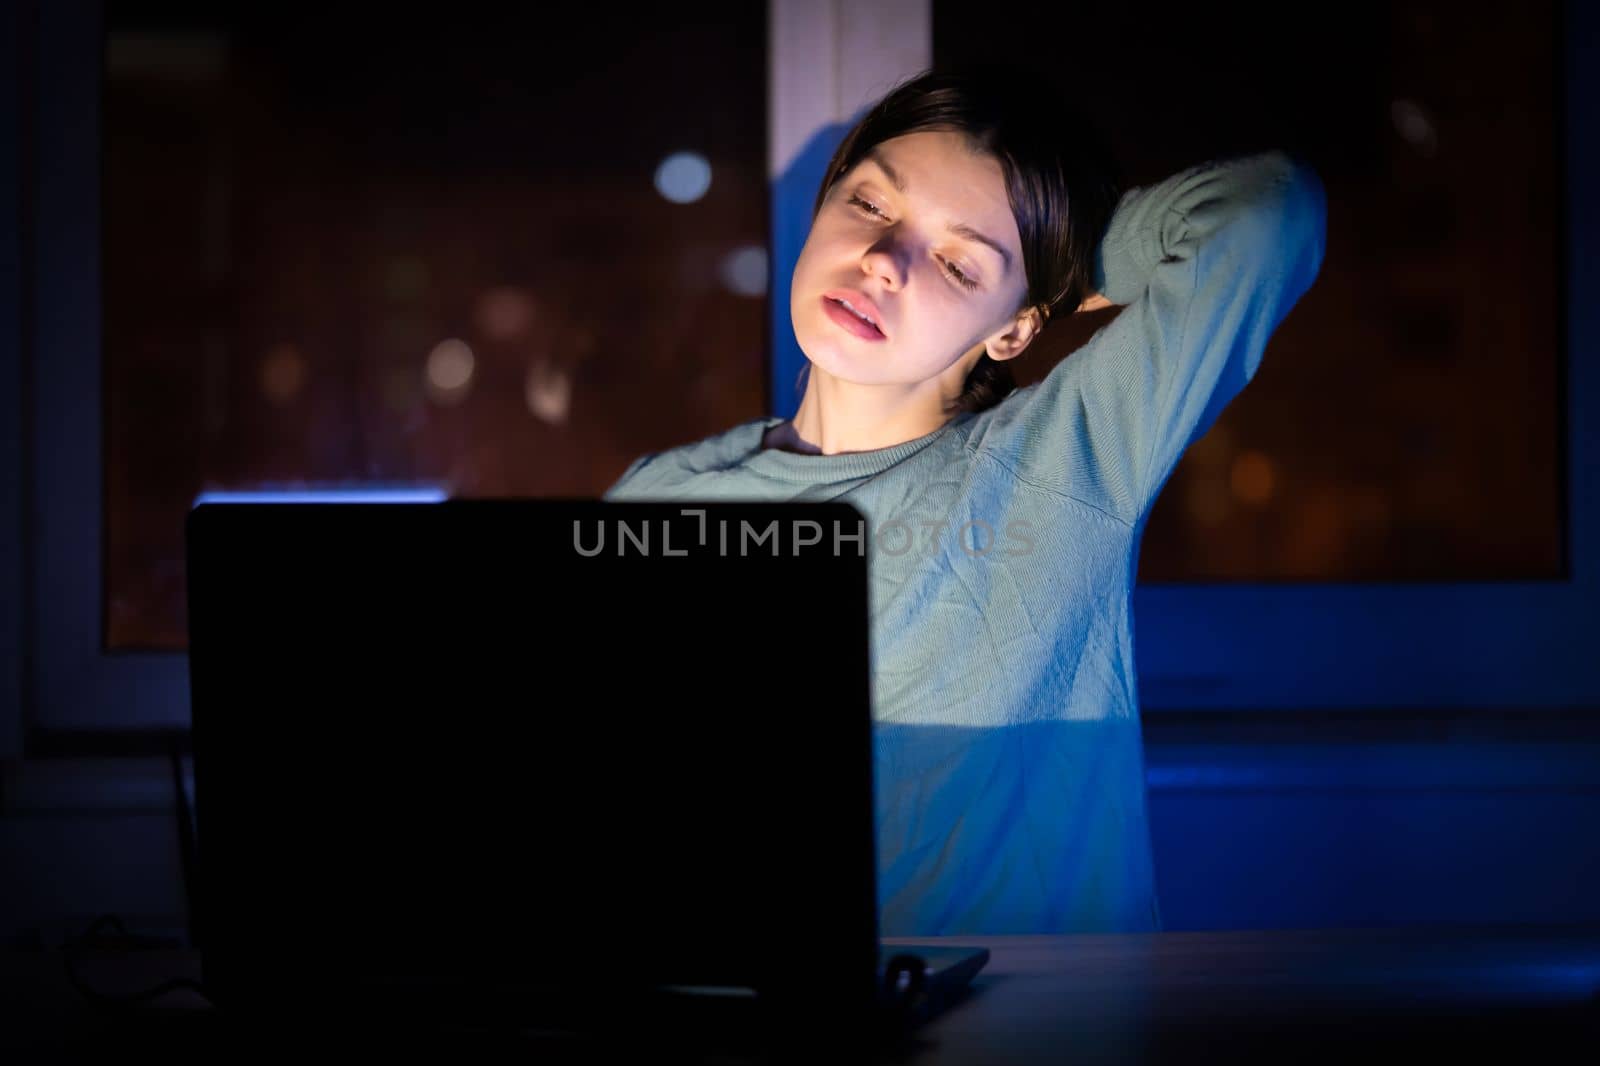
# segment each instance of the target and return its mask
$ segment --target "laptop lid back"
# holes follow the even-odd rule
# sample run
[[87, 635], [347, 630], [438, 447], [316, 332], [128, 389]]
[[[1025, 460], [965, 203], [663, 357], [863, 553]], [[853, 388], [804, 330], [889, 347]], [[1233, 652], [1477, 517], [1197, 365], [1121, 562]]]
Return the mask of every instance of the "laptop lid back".
[[202, 504], [189, 515], [189, 620], [199, 877], [193, 902], [205, 981], [216, 1003], [255, 1006], [444, 987], [537, 989], [554, 1011], [658, 988], [746, 988], [814, 1010], [866, 1010], [874, 994], [876, 948], [867, 561], [854, 540], [862, 515], [847, 503], [670, 504], [584, 500], [497, 500], [415, 504]]

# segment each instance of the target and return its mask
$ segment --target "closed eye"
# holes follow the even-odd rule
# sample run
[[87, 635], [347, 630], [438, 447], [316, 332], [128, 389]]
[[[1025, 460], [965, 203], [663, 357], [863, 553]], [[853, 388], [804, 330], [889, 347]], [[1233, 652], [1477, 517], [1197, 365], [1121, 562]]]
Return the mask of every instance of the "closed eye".
[[877, 217], [882, 218], [887, 218], [876, 206], [855, 195], [851, 195], [847, 202], [857, 206]]
[[945, 264], [947, 269], [956, 281], [969, 289], [977, 289], [977, 282], [971, 279], [954, 264], [947, 261]]

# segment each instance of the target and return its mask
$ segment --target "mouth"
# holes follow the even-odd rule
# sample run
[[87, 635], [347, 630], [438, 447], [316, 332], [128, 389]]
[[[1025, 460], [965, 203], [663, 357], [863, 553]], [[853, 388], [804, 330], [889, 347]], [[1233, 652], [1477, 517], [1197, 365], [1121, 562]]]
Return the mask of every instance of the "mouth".
[[882, 341], [888, 339], [875, 320], [875, 307], [870, 314], [864, 314], [853, 305], [848, 296], [827, 294], [822, 297], [823, 312], [844, 330], [864, 339], [872, 341]]

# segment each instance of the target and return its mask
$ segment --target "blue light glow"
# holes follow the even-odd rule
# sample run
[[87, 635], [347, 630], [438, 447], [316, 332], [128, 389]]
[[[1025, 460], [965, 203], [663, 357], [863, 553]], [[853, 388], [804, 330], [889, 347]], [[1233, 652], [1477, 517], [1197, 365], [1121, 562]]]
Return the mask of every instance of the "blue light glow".
[[439, 503], [448, 499], [447, 491], [439, 488], [415, 489], [336, 489], [325, 490], [303, 489], [240, 491], [210, 491], [201, 493], [194, 501], [194, 507], [210, 503], [266, 503], [270, 504], [291, 503]]

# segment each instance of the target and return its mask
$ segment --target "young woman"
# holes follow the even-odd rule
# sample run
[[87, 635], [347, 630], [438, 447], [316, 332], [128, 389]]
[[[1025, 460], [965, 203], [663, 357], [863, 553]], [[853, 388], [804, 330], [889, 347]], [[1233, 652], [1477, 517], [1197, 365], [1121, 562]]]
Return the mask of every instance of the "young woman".
[[[761, 417], [695, 443], [639, 457], [604, 495], [609, 500], [849, 500], [868, 518], [881, 933], [892, 936], [1156, 930], [1160, 927], [1147, 824], [1130, 608], [1141, 534], [1157, 494], [1184, 452], [1253, 376], [1272, 332], [1317, 276], [1325, 243], [1325, 190], [1309, 165], [1278, 150], [1211, 161], [1125, 192], [1094, 132], [1035, 84], [997, 70], [926, 73], [891, 90], [844, 138], [827, 169], [789, 292], [793, 330], [808, 362], [803, 398], [793, 418]], [[1125, 307], [1037, 384], [1016, 390], [1008, 368], [1058, 316], [1111, 303]]]

